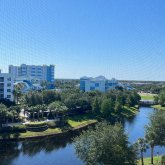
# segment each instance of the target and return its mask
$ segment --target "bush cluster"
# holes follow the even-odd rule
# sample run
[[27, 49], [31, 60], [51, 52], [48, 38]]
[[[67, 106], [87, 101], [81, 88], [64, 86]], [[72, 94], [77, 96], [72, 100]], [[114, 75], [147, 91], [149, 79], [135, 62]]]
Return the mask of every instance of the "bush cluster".
[[45, 122], [38, 122], [34, 123], [29, 123], [25, 125], [28, 127], [42, 127], [47, 125], [47, 123]]
[[12, 126], [4, 127], [0, 128], [0, 133], [19, 133], [17, 132], [21, 133], [26, 132], [26, 126], [24, 125], [18, 125], [20, 126], [16, 126], [10, 127]]

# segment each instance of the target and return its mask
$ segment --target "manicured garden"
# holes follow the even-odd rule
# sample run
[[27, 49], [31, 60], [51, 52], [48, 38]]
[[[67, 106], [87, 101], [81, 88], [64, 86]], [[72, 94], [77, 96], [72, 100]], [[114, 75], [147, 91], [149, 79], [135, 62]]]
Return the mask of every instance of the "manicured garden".
[[[0, 139], [4, 139], [5, 138], [10, 139], [17, 138], [19, 139], [24, 138], [39, 137], [52, 135], [59, 134], [66, 132], [71, 129], [77, 129], [80, 127], [84, 127], [93, 123], [96, 123], [97, 121], [96, 119], [92, 119], [89, 114], [85, 114], [83, 115], [79, 115], [71, 117], [69, 117], [67, 118], [65, 126], [60, 127], [58, 126], [57, 126], [55, 121], [43, 122], [31, 122], [25, 125], [20, 125], [16, 127], [9, 127], [5, 128], [5, 132], [4, 129], [2, 134], [2, 130], [0, 134]], [[31, 129], [34, 128], [36, 129], [29, 131], [29, 129]], [[44, 127], [47, 126], [46, 128], [42, 130], [43, 126]]]

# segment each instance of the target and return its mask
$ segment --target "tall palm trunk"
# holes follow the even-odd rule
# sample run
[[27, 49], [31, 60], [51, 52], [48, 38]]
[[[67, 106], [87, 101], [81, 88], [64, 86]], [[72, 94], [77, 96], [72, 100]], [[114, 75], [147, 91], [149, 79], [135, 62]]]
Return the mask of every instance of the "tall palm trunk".
[[155, 146], [151, 146], [151, 164], [154, 164], [153, 161], [154, 147]]
[[141, 151], [141, 164], [144, 165], [143, 155], [143, 151]]
[[42, 118], [43, 120], [44, 113], [42, 109]]

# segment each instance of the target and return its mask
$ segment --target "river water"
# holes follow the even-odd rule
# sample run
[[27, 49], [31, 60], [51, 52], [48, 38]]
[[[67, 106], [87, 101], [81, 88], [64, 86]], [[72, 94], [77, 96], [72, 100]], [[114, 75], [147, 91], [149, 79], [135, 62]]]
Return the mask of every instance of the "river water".
[[[76, 156], [75, 152], [74, 147], [72, 144], [72, 137], [68, 137], [70, 138], [59, 139], [51, 138], [45, 138], [40, 140], [36, 140], [30, 141], [29, 140], [21, 142], [6, 142], [0, 143], [0, 165], [81, 165], [83, 164], [81, 160]], [[133, 143], [140, 137], [144, 137], [144, 126], [149, 122], [148, 118], [149, 114], [154, 112], [154, 108], [142, 107], [141, 106], [140, 110], [136, 116], [136, 117], [131, 120], [125, 122], [125, 130], [129, 137], [129, 142]], [[155, 149], [155, 156], [159, 151], [159, 155], [164, 154], [165, 154], [165, 148], [157, 147]], [[144, 156], [149, 156], [150, 154], [149, 149]]]

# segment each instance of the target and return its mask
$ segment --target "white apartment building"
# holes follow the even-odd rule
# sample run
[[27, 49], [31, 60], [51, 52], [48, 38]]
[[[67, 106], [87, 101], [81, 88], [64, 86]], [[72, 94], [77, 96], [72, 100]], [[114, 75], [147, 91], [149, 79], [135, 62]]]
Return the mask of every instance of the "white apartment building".
[[23, 80], [33, 81], [31, 80], [46, 81], [52, 83], [55, 81], [54, 78], [54, 72], [55, 66], [53, 65], [47, 66], [49, 65], [32, 65], [20, 64], [22, 65], [18, 66], [9, 65], [9, 73], [13, 76], [14, 80], [25, 79]]
[[14, 84], [12, 75], [8, 73], [1, 73], [1, 70], [0, 73], [0, 99], [10, 99], [8, 100], [12, 101], [14, 100], [13, 93], [13, 84]]
[[119, 86], [123, 86], [117, 81], [119, 80], [114, 79], [114, 78], [110, 80], [107, 79], [103, 76], [99, 76], [94, 78], [90, 77], [84, 77], [80, 78], [80, 90], [87, 92], [90, 91], [97, 90], [102, 92], [106, 92], [106, 91], [111, 89], [115, 89], [115, 87]]

